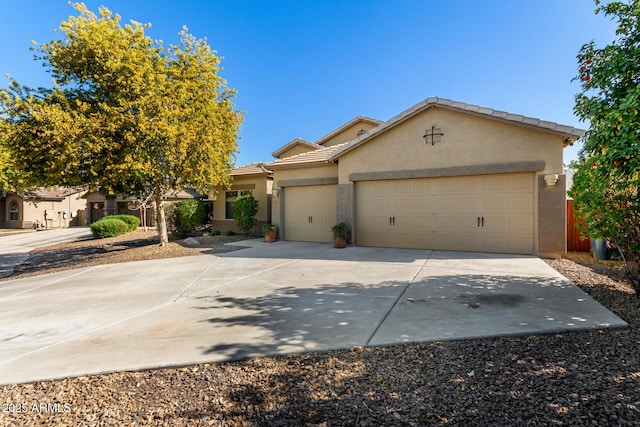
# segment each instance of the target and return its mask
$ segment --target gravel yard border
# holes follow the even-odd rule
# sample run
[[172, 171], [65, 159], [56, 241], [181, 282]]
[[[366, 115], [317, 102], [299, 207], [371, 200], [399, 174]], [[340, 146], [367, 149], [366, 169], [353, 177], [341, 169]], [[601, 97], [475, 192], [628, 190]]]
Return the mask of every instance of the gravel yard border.
[[[628, 329], [600, 330], [548, 335], [394, 345], [386, 347], [354, 347], [344, 350], [252, 358], [240, 361], [136, 372], [125, 372], [0, 387], [0, 424], [10, 426], [35, 425], [146, 425], [163, 426], [242, 425], [253, 426], [330, 425], [397, 426], [420, 425], [501, 425], [550, 426], [639, 425], [640, 419], [640, 300], [620, 278], [620, 267], [614, 263], [597, 263], [589, 256], [569, 254], [572, 259], [548, 260], [549, 264], [631, 325]], [[102, 253], [130, 251], [113, 249], [126, 244], [114, 242]]]

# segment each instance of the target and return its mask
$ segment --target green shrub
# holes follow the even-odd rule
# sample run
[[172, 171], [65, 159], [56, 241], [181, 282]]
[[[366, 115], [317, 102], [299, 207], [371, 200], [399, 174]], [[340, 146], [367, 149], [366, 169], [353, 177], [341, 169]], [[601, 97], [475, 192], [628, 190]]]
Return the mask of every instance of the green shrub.
[[247, 236], [253, 232], [253, 228], [257, 222], [256, 216], [258, 212], [258, 200], [251, 195], [244, 195], [237, 198], [233, 203], [233, 217], [237, 228]]
[[215, 229], [211, 231], [211, 236], [217, 236], [221, 235], [221, 231], [216, 229]]
[[232, 230], [230, 230], [224, 233], [226, 234], [224, 235], [229, 236], [234, 236], [235, 234], [236, 233]]
[[93, 223], [90, 228], [94, 238], [99, 239], [109, 237], [114, 237], [126, 233], [129, 229], [129, 225], [120, 219], [114, 218], [108, 216], [101, 219]]
[[140, 219], [133, 215], [121, 214], [119, 215], [113, 215], [109, 216], [109, 218], [118, 219], [124, 222], [128, 225], [128, 232], [137, 230], [140, 225]]
[[168, 227], [172, 232], [176, 232], [181, 237], [187, 237], [194, 234], [199, 227], [205, 224], [207, 216], [205, 203], [200, 200], [185, 200], [175, 203], [170, 203], [165, 206], [166, 219]]

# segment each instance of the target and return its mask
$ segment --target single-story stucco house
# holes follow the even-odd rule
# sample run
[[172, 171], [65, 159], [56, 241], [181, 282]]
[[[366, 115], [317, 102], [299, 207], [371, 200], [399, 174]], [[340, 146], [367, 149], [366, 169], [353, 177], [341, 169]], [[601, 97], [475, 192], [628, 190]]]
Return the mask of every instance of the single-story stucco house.
[[0, 227], [20, 229], [41, 228], [63, 228], [74, 226], [84, 225], [86, 218], [86, 200], [81, 197], [84, 192], [84, 189], [59, 187], [50, 189], [42, 188], [34, 188], [27, 191], [23, 194], [7, 193], [0, 199]]
[[213, 213], [212, 228], [223, 232], [230, 231], [240, 232], [235, 225], [232, 210], [232, 206], [237, 197], [244, 195], [251, 195], [258, 200], [258, 207], [256, 231], [259, 231], [262, 225], [271, 222], [271, 207], [272, 177], [272, 171], [266, 169], [262, 163], [258, 162], [247, 165], [238, 167], [231, 172], [232, 184], [230, 188], [219, 186], [214, 189], [213, 202]]
[[278, 159], [264, 165], [273, 175], [272, 222], [279, 227], [279, 237], [286, 240], [327, 242], [331, 240], [330, 226], [343, 221], [352, 229], [352, 244], [364, 246], [450, 250], [548, 255], [566, 252], [566, 199], [562, 149], [584, 135], [584, 131], [570, 126], [436, 97], [426, 99], [385, 122], [359, 117], [314, 143], [297, 138], [274, 153]]
[[[125, 214], [136, 216], [140, 218], [141, 226], [156, 226], [156, 215], [153, 200], [149, 200], [147, 204], [143, 204], [137, 199], [116, 194], [111, 194], [99, 191], [88, 191], [81, 196], [87, 201], [87, 218], [86, 223], [91, 224], [108, 215]], [[183, 200], [196, 199], [204, 200], [208, 197], [200, 193], [193, 189], [186, 189], [182, 190], [172, 190], [167, 192], [163, 199], [168, 202], [175, 202]]]

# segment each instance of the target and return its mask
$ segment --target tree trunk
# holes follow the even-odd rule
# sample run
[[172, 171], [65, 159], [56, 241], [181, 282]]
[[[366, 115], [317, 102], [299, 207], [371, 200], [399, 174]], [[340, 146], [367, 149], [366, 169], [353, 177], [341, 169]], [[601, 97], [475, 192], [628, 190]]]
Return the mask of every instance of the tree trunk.
[[168, 243], [168, 238], [166, 218], [164, 209], [163, 192], [161, 186], [156, 186], [155, 195], [155, 200], [157, 220], [157, 230], [159, 235], [160, 241], [160, 246], [166, 246]]

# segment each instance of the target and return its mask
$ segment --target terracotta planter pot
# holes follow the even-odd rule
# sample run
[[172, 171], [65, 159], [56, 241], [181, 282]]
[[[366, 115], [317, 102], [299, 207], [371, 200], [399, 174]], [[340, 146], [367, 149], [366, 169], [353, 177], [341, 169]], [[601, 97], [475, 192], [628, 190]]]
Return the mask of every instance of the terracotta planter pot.
[[347, 243], [346, 240], [339, 238], [335, 238], [334, 241], [334, 248], [346, 248]]
[[270, 243], [274, 242], [276, 241], [277, 227], [273, 227], [269, 232], [265, 234], [265, 242]]

